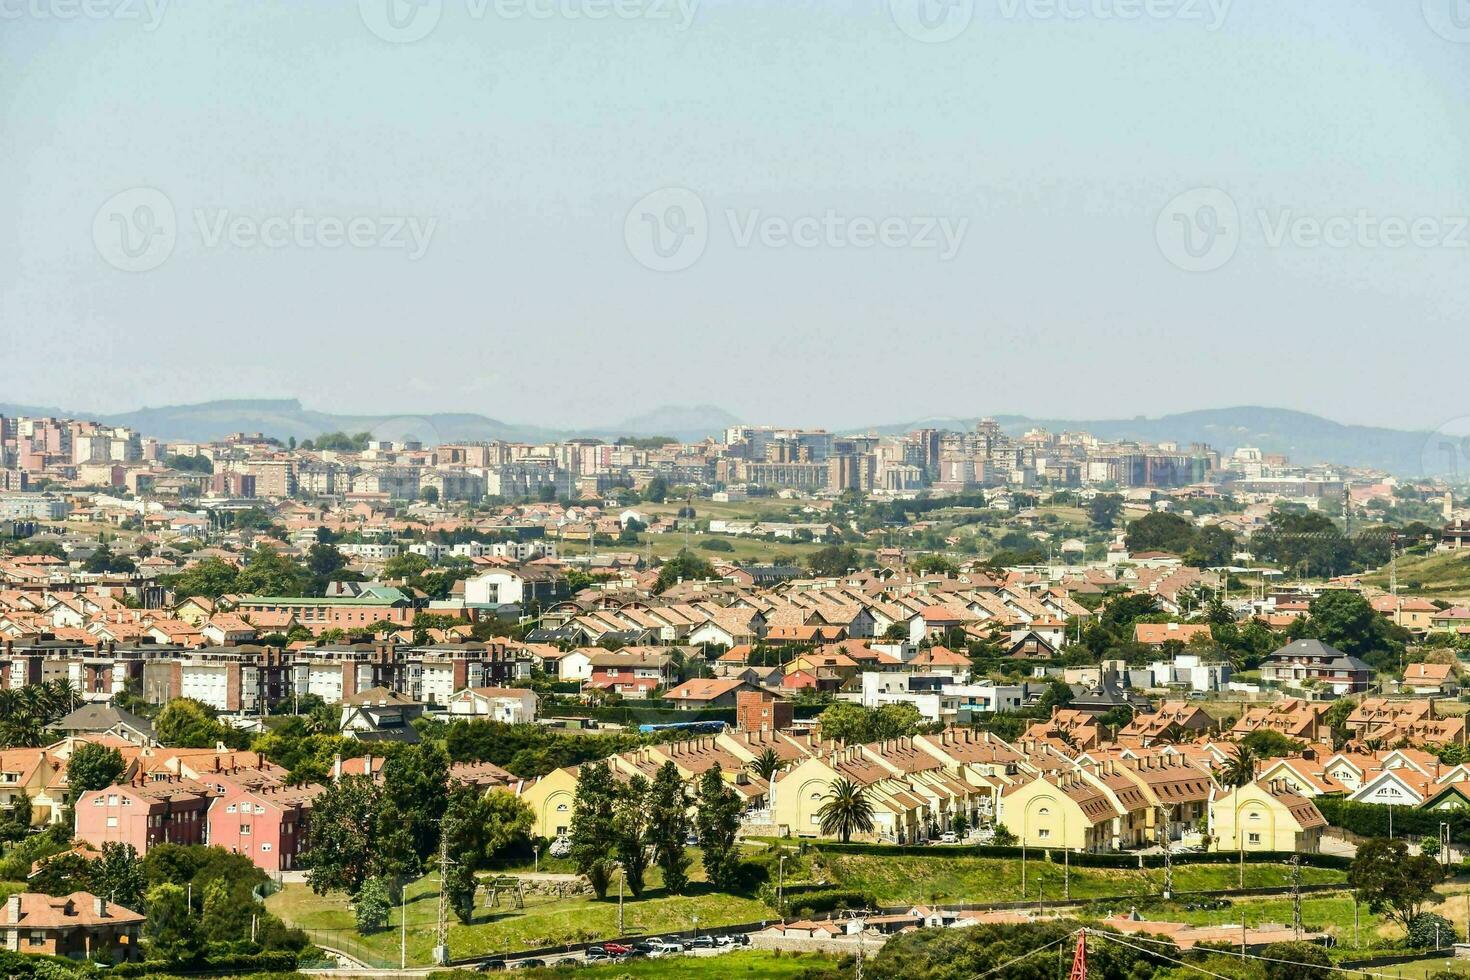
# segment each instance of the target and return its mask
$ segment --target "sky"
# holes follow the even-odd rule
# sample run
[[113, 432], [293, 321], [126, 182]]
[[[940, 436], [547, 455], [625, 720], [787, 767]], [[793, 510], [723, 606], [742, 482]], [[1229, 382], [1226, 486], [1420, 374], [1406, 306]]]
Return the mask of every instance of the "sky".
[[1249, 404], [1294, 408], [1349, 422], [1430, 430], [1470, 414], [1462, 378], [1440, 362], [1466, 349], [1470, 288], [1470, 0], [409, 0], [0, 0], [0, 401], [109, 412], [222, 398], [296, 397], [315, 410], [355, 413], [462, 411], [553, 427], [598, 427], [668, 404], [715, 404], [752, 423], [853, 426], [938, 416], [1120, 417]]

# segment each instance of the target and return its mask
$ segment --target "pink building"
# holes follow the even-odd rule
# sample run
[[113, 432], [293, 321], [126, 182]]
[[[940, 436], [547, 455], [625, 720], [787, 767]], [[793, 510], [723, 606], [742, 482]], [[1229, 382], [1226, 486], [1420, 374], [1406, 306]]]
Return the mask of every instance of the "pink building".
[[121, 784], [82, 794], [76, 805], [76, 837], [98, 847], [108, 841], [131, 844], [141, 856], [156, 843], [206, 844], [207, 823], [206, 814], [213, 795], [203, 784], [191, 779], [151, 773], [146, 781]]
[[208, 810], [209, 843], [250, 857], [257, 866], [268, 872], [290, 871], [299, 867], [301, 854], [305, 847], [307, 826], [312, 800], [324, 790], [322, 785], [254, 787], [226, 782], [224, 794], [213, 799]]

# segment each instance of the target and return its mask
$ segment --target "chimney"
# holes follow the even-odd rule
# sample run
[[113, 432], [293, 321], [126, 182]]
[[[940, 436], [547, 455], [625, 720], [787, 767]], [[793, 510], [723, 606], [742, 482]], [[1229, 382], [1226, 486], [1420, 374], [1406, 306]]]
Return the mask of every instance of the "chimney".
[[109, 916], [108, 905], [106, 898], [102, 896], [93, 896], [94, 906], [94, 912], [96, 916], [104, 918]]
[[9, 896], [6, 903], [6, 922], [14, 924], [20, 922], [21, 916], [21, 897], [20, 893], [16, 893]]
[[342, 774], [342, 758], [340, 753], [334, 755], [332, 771], [332, 777], [334, 782], [340, 779]]

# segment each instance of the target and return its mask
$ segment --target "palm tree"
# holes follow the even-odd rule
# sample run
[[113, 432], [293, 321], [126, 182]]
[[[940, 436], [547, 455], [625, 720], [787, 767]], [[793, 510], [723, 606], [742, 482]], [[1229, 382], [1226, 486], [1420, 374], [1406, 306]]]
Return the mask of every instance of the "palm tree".
[[1229, 787], [1236, 788], [1244, 787], [1255, 780], [1255, 752], [1248, 746], [1242, 744], [1236, 746], [1234, 754], [1226, 763], [1221, 772], [1222, 782]]
[[843, 843], [848, 843], [854, 833], [870, 833], [874, 825], [872, 803], [867, 799], [866, 789], [845, 778], [840, 778], [832, 783], [817, 814], [823, 834], [828, 836], [837, 835]]
[[768, 782], [772, 779], [774, 775], [781, 767], [781, 760], [777, 753], [772, 748], [768, 747], [746, 765], [751, 773]]

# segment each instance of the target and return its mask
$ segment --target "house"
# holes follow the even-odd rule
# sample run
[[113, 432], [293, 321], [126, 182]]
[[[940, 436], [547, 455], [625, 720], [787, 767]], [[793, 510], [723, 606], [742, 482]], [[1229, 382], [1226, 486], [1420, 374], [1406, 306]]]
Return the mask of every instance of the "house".
[[262, 785], [251, 785], [251, 781], [230, 780], [223, 783], [224, 792], [212, 800], [207, 812], [209, 843], [249, 857], [260, 868], [271, 873], [297, 870], [306, 842], [311, 802], [326, 788], [318, 784], [287, 786], [271, 780]]
[[426, 705], [382, 687], [376, 687], [342, 698], [342, 711], [339, 729], [342, 735], [364, 741], [389, 741], [417, 743], [420, 738], [411, 723], [423, 714]]
[[107, 842], [130, 844], [143, 856], [151, 846], [159, 843], [206, 844], [207, 825], [206, 814], [213, 795], [202, 782], [186, 778], [152, 773], [147, 780], [140, 779], [81, 794], [75, 805], [76, 837], [98, 847]]
[[1366, 691], [1372, 683], [1374, 672], [1371, 666], [1357, 657], [1352, 657], [1316, 639], [1304, 639], [1293, 642], [1269, 655], [1261, 664], [1260, 674], [1263, 681], [1302, 687], [1317, 687], [1338, 695], [1351, 694]]
[[515, 724], [535, 722], [537, 716], [538, 698], [533, 691], [523, 688], [509, 688], [482, 687], [464, 689], [453, 694], [446, 703], [450, 716], [471, 716]]
[[1244, 712], [1231, 731], [1232, 736], [1242, 737], [1258, 730], [1270, 730], [1297, 740], [1315, 743], [1329, 741], [1331, 737], [1330, 726], [1323, 720], [1329, 706], [1325, 703], [1309, 702], [1299, 698], [1285, 698], [1260, 707], [1252, 708]]
[[687, 681], [666, 692], [663, 699], [673, 703], [682, 710], [735, 706], [740, 693], [760, 693], [760, 689], [744, 680], [732, 678], [701, 678]]
[[641, 698], [647, 696], [655, 689], [668, 686], [675, 678], [672, 658], [667, 654], [651, 650], [634, 650], [624, 649], [616, 652], [599, 651], [589, 654], [590, 674], [585, 683], [585, 687], [611, 691], [627, 697]]
[[1213, 639], [1210, 626], [1206, 624], [1192, 624], [1170, 623], [1157, 624], [1149, 623], [1136, 623], [1134, 641], [1145, 646], [1162, 647], [1165, 643], [1175, 642], [1187, 644], [1195, 640], [1209, 641]]
[[1201, 706], [1185, 701], [1164, 701], [1151, 713], [1137, 713], [1129, 724], [1120, 729], [1117, 734], [1117, 741], [1122, 744], [1140, 747], [1147, 747], [1156, 743], [1192, 740], [1200, 734], [1212, 730], [1215, 726], [1215, 720]]
[[1125, 814], [1098, 783], [1079, 769], [1038, 776], [1008, 788], [1002, 797], [998, 821], [1027, 846], [1060, 848], [1075, 851], [1098, 852], [1112, 850], [1114, 846], [1114, 824]]
[[[206, 643], [216, 646], [235, 646], [255, 640], [259, 634], [256, 628], [239, 615], [231, 614], [216, 614], [199, 629]], [[256, 615], [269, 615], [264, 612]]]
[[1242, 787], [1216, 791], [1211, 801], [1209, 823], [1214, 849], [1225, 852], [1256, 851], [1303, 853], [1319, 853], [1321, 836], [1327, 822], [1311, 800], [1292, 791], [1280, 781], [1264, 783], [1259, 780]]
[[1424, 663], [1413, 663], [1406, 666], [1403, 683], [1406, 689], [1416, 694], [1431, 694], [1435, 695], [1451, 693], [1451, 688], [1458, 688], [1455, 678], [1456, 672], [1454, 666], [1450, 664]]
[[49, 726], [51, 730], [64, 736], [99, 735], [115, 737], [135, 745], [150, 746], [158, 744], [152, 724], [146, 719], [108, 703], [86, 703]]
[[0, 915], [0, 931], [5, 935], [5, 947], [13, 952], [46, 955], [113, 963], [142, 959], [141, 936], [145, 916], [91, 893], [79, 891], [65, 896], [20, 892], [9, 896]]

